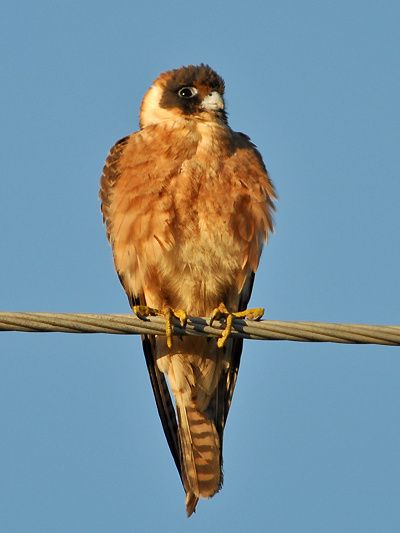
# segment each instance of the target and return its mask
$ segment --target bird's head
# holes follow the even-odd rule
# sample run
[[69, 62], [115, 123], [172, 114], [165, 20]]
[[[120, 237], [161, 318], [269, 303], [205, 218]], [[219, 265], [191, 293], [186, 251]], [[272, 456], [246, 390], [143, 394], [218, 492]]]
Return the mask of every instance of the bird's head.
[[165, 72], [156, 79], [144, 98], [140, 110], [140, 128], [167, 120], [175, 120], [180, 119], [184, 120], [193, 119], [227, 123], [224, 101], [223, 97], [225, 85], [223, 79], [207, 65], [202, 64], [198, 66], [189, 66]]

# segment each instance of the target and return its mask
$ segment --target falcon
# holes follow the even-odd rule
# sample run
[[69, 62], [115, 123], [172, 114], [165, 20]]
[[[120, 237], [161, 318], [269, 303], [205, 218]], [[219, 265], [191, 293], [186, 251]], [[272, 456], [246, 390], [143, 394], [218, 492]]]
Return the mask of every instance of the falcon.
[[[119, 140], [111, 150], [104, 166], [100, 189], [101, 208], [118, 275], [134, 312], [140, 316], [159, 314], [165, 317], [167, 335], [142, 335], [144, 354], [158, 410], [166, 438], [186, 492], [186, 509], [188, 517], [194, 512], [199, 498], [211, 498], [222, 486], [222, 454], [223, 434], [238, 373], [243, 341], [229, 336], [233, 317], [260, 317], [263, 310], [247, 310], [247, 306], [264, 243], [273, 227], [274, 189], [260, 154], [246, 135], [234, 131], [229, 127], [225, 108], [223, 79], [206, 64], [167, 71], [159, 76], [145, 95], [140, 108], [140, 130]], [[174, 315], [185, 325], [186, 315], [226, 319], [226, 328], [220, 339], [190, 336], [172, 337], [172, 323]]]

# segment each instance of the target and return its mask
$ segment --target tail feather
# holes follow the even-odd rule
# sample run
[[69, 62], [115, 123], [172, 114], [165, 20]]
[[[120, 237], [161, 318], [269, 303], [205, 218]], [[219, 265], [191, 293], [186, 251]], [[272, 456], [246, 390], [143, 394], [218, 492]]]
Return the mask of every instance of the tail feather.
[[183, 483], [186, 493], [186, 506], [188, 517], [194, 512], [199, 497], [210, 498], [220, 489], [221, 483], [220, 443], [215, 424], [203, 413], [196, 408], [195, 403], [191, 402], [187, 407], [178, 407], [179, 430], [178, 431], [181, 448]]
[[187, 492], [185, 501], [186, 507], [187, 516], [188, 518], [196, 511], [196, 507], [199, 500], [199, 498], [195, 496], [192, 492]]
[[[195, 511], [199, 498], [210, 498], [221, 489], [223, 480], [222, 469], [222, 449], [224, 428], [232, 397], [238, 371], [242, 344], [242, 340], [229, 339], [223, 349], [218, 349], [216, 342], [189, 337], [185, 337], [179, 341], [174, 339], [174, 354], [167, 347], [164, 337], [154, 339], [154, 344], [147, 343], [149, 373], [152, 380], [153, 389], [166, 436], [179, 471], [186, 494], [186, 511], [189, 518]], [[175, 411], [173, 407], [164, 375], [168, 379], [170, 390], [175, 398]]]

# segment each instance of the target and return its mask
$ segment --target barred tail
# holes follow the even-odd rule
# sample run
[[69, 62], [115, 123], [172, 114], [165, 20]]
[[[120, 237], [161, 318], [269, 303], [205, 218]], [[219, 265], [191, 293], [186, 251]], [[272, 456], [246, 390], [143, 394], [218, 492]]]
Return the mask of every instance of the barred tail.
[[222, 482], [220, 458], [220, 440], [214, 423], [203, 413], [196, 408], [194, 401], [188, 405], [177, 409], [179, 424], [178, 432], [181, 448], [183, 482], [186, 492], [186, 507], [188, 518], [195, 510], [199, 497], [210, 498], [220, 489]]

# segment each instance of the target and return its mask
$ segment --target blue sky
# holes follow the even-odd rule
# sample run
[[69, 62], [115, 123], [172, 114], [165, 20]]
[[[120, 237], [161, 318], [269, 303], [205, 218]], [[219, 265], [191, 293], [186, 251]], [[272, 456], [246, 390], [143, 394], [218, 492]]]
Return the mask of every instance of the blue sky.
[[[226, 97], [231, 128], [247, 133], [260, 150], [279, 194], [276, 230], [264, 252], [251, 304], [266, 307], [266, 319], [400, 324], [399, 156], [400, 6], [394, 1], [315, 2], [311, 1], [210, 2], [63, 1], [59, 2], [4, 0], [0, 20], [1, 78], [1, 208], [0, 309], [14, 311], [129, 313], [127, 300], [114, 271], [97, 201], [99, 177], [109, 148], [120, 138], [136, 130], [139, 105], [147, 88], [160, 72], [187, 64], [209, 63], [227, 82]], [[374, 532], [399, 530], [400, 462], [399, 348], [279, 342], [247, 342], [225, 437], [225, 485], [213, 500], [200, 502], [197, 513], [188, 521], [185, 516], [183, 491], [158, 418], [138, 338], [126, 336], [0, 333], [0, 530], [6, 533], [172, 531]]]

